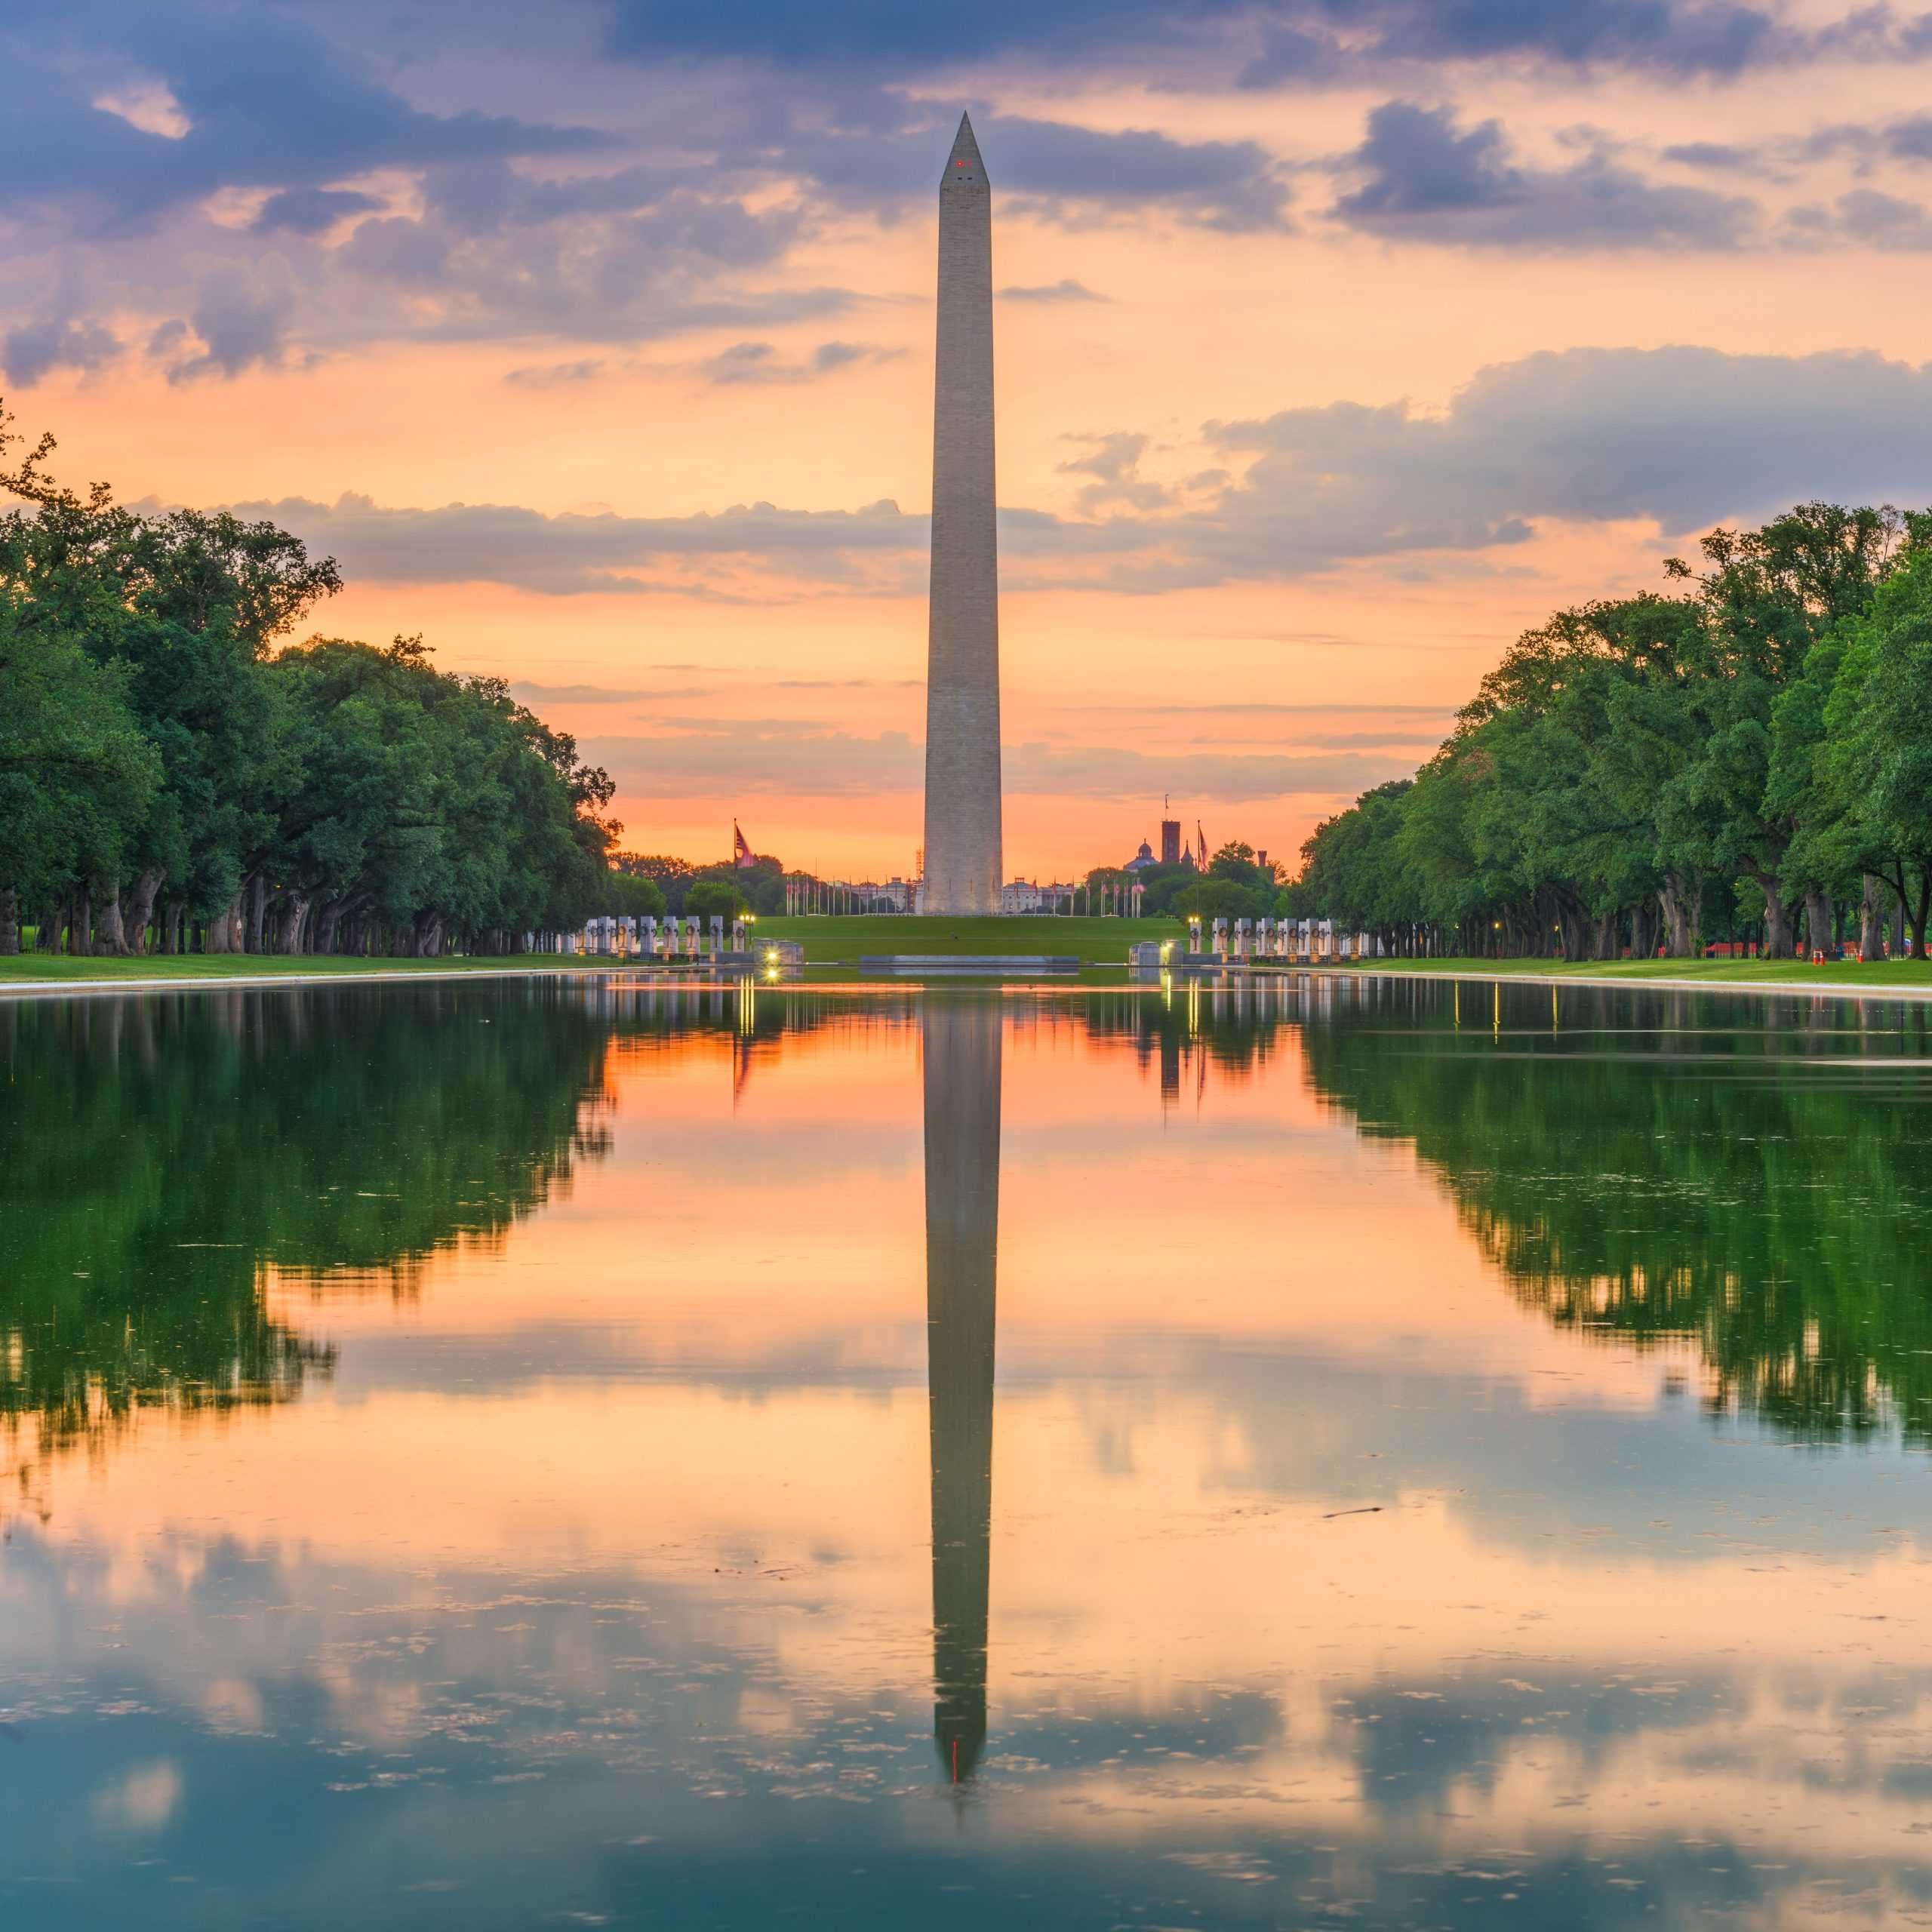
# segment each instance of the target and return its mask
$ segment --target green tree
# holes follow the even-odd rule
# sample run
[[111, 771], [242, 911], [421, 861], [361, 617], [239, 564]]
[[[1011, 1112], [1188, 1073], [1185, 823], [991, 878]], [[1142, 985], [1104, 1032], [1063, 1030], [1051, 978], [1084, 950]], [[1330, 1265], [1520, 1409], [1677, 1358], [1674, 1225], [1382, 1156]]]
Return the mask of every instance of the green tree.
[[685, 894], [698, 869], [689, 862], [667, 854], [646, 854], [620, 851], [610, 862], [615, 869], [631, 875], [651, 879], [663, 892], [669, 912], [678, 916], [683, 914]]
[[1200, 880], [1201, 874], [1193, 865], [1157, 863], [1142, 869], [1137, 877], [1143, 888], [1142, 909], [1143, 916], [1152, 918], [1174, 915], [1179, 894]]
[[721, 916], [728, 921], [746, 909], [743, 899], [734, 884], [724, 879], [704, 878], [691, 884], [685, 895], [685, 914], [707, 923], [712, 916]]
[[[263, 663], [270, 644], [341, 582], [333, 559], [310, 560], [300, 540], [270, 523], [187, 509], [147, 518], [115, 504], [107, 485], [95, 484], [85, 496], [50, 476], [51, 435], [9, 462], [8, 449], [19, 441], [0, 411], [0, 488], [22, 501], [0, 521], [0, 584], [22, 598], [23, 626], [56, 628], [75, 638], [92, 658], [119, 672], [128, 706], [160, 757], [162, 780], [119, 860], [133, 873], [131, 900], [124, 918], [122, 865], [81, 882], [84, 904], [97, 903], [106, 949], [127, 951], [130, 928], [137, 942], [165, 887], [208, 921], [210, 947], [226, 951], [259, 939], [261, 891], [251, 872], [272, 835], [277, 802], [291, 779], [285, 737]], [[253, 887], [252, 924], [245, 923], [244, 886]]]
[[1843, 654], [1824, 708], [1825, 745], [1817, 759], [1831, 809], [1842, 815], [1858, 858], [1884, 872], [1910, 915], [1915, 952], [1925, 953], [1928, 911], [1932, 909], [1932, 552], [1915, 548], [1878, 590], [1870, 609], [1844, 625]]
[[[199, 941], [208, 950], [440, 952], [451, 944], [518, 945], [525, 932], [569, 928], [601, 908], [617, 826], [605, 817], [614, 789], [607, 773], [579, 759], [575, 743], [513, 700], [503, 679], [439, 672], [419, 637], [379, 649], [337, 638], [275, 652], [275, 642], [341, 582], [333, 560], [311, 560], [300, 540], [271, 523], [190, 509], [146, 516], [115, 503], [104, 484], [80, 494], [51, 478], [51, 438], [23, 452], [0, 411], [0, 486], [20, 501], [0, 519], [0, 593], [16, 700], [4, 721], [17, 808], [0, 835], [1, 889], [32, 905], [44, 934], [69, 931], [76, 950], [140, 946], [159, 908], [158, 942], [168, 950]], [[63, 776], [78, 746], [98, 771], [91, 786]], [[47, 727], [66, 713], [65, 737]]]
[[[1801, 801], [1773, 781], [1774, 712], [1781, 692], [1802, 676], [1810, 649], [1830, 627], [1861, 613], [1911, 537], [1911, 525], [1890, 509], [1848, 509], [1815, 502], [1800, 506], [1753, 532], [1718, 530], [1703, 540], [1704, 573], [1676, 558], [1666, 565], [1671, 576], [1697, 584], [1709, 654], [1696, 697], [1701, 728], [1697, 752], [1675, 794], [1708, 868], [1726, 876], [1742, 874], [1755, 880], [1764, 897], [1767, 948], [1788, 954], [1792, 944], [1784, 891], [1786, 854], [1801, 830]], [[1829, 923], [1829, 897], [1821, 891], [1813, 897], [1809, 924]]]
[[620, 917], [663, 918], [666, 915], [667, 903], [661, 888], [652, 879], [613, 869], [605, 882], [603, 894], [609, 912]]
[[283, 951], [333, 947], [347, 931], [357, 951], [374, 934], [389, 949], [433, 955], [454, 943], [503, 950], [528, 931], [565, 929], [607, 908], [605, 849], [612, 829], [595, 814], [611, 795], [607, 774], [578, 764], [572, 739], [553, 732], [509, 698], [503, 681], [439, 672], [420, 638], [410, 637], [380, 650], [344, 640], [319, 640], [285, 653], [274, 665], [298, 721], [303, 781], [285, 808], [272, 858], [275, 942]]
[[1183, 918], [1198, 917], [1208, 921], [1224, 917], [1230, 921], [1243, 918], [1256, 918], [1272, 915], [1275, 909], [1274, 894], [1223, 879], [1210, 878], [1200, 880], [1181, 889], [1174, 901], [1175, 912]]
[[93, 662], [71, 635], [51, 626], [22, 623], [22, 599], [0, 590], [0, 954], [18, 952], [20, 901], [46, 905], [78, 881], [119, 873], [160, 783], [159, 759], [125, 705], [121, 675]]
[[1772, 949], [1789, 949], [1789, 894], [1803, 894], [1810, 931], [1829, 934], [1837, 906], [1862, 884], [1868, 937], [1875, 923], [1877, 854], [1894, 854], [1887, 877], [1901, 895], [1916, 860], [1898, 856], [1903, 819], [1875, 842], [1850, 791], [1829, 774], [1844, 766], [1826, 712], [1841, 684], [1837, 638], [1897, 571], [1932, 539], [1932, 518], [1808, 503], [1752, 531], [1718, 531], [1704, 541], [1702, 573], [1675, 559], [1666, 568], [1684, 591], [1579, 605], [1521, 636], [1463, 711], [1457, 732], [1418, 776], [1413, 793], [1370, 794], [1322, 825], [1304, 847], [1303, 872], [1279, 900], [1291, 915], [1330, 917], [1380, 932], [1387, 944], [1584, 956], [1654, 950], [1660, 928], [1672, 955], [1690, 954], [1703, 928], [1736, 929], [1736, 880], [1752, 880]]
[[1254, 847], [1244, 841], [1229, 841], [1218, 850], [1208, 864], [1207, 878], [1226, 881], [1272, 897], [1278, 885], [1277, 869], [1271, 863], [1265, 866], [1257, 862]]

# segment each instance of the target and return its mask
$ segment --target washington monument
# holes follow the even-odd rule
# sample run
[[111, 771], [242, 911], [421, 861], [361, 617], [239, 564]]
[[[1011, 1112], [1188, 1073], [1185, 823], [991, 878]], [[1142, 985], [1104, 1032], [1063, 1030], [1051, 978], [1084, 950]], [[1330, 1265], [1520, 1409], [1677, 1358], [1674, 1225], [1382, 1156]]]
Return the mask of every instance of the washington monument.
[[990, 187], [968, 118], [962, 115], [940, 191], [923, 910], [943, 915], [997, 913], [1002, 873], [1001, 798], [994, 440]]

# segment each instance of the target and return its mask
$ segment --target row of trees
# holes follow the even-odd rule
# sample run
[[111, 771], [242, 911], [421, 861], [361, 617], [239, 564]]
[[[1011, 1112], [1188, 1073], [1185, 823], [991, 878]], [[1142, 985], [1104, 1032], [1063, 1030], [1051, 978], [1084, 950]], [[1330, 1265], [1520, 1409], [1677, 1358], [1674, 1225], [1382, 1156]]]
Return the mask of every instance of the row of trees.
[[186, 951], [435, 954], [451, 948], [518, 950], [526, 933], [568, 928], [606, 907], [611, 780], [578, 759], [574, 743], [510, 699], [503, 680], [438, 672], [419, 638], [377, 648], [338, 638], [276, 644], [341, 583], [337, 567], [272, 524], [189, 510], [143, 515], [115, 503], [106, 485], [78, 493], [50, 477], [51, 438], [24, 450], [0, 411], [0, 487], [19, 500], [0, 520], [0, 952], [30, 943], [80, 953]]
[[743, 867], [729, 860], [700, 866], [666, 854], [616, 854], [612, 863], [633, 889], [641, 887], [655, 895], [656, 903], [635, 908], [628, 903], [618, 909], [707, 918], [715, 915], [729, 918], [747, 911], [762, 917], [784, 912], [787, 873], [778, 858], [761, 854]]
[[[1284, 909], [1275, 866], [1258, 861], [1252, 847], [1233, 841], [1217, 851], [1204, 872], [1192, 863], [1146, 866], [1137, 873], [1120, 866], [1091, 869], [1072, 901], [1075, 911], [1098, 907], [1103, 887], [1124, 889], [1137, 882], [1143, 888], [1143, 917], [1270, 917]], [[818, 888], [824, 884], [810, 874], [787, 870], [777, 857], [760, 854], [743, 866], [729, 860], [700, 866], [667, 855], [619, 852], [611, 861], [628, 887], [643, 885], [655, 888], [661, 903], [613, 905], [613, 910], [703, 916], [749, 912], [761, 918], [785, 912], [788, 881]], [[861, 909], [883, 912], [895, 909], [882, 897]]]
[[[742, 863], [728, 859], [700, 866], [668, 854], [616, 854], [613, 865], [635, 884], [649, 884], [660, 896], [660, 903], [641, 909], [681, 916], [731, 918], [746, 912], [760, 918], [780, 916], [786, 912], [789, 896], [795, 893], [801, 908], [857, 913], [890, 913], [899, 909], [883, 894], [867, 899], [851, 884], [828, 881], [798, 869], [787, 869], [776, 856], [759, 854]], [[638, 910], [627, 903], [617, 909]]]
[[1142, 915], [1149, 918], [1272, 918], [1281, 909], [1277, 867], [1258, 860], [1254, 848], [1244, 841], [1233, 841], [1218, 849], [1204, 869], [1192, 863], [1155, 863], [1132, 872], [1124, 867], [1097, 867], [1086, 874], [1086, 891], [1097, 897], [1102, 887], [1128, 887], [1137, 882], [1143, 888]]
[[1310, 837], [1287, 908], [1378, 933], [1394, 951], [1474, 954], [1692, 955], [1709, 940], [1752, 940], [1774, 955], [1847, 943], [1876, 957], [1889, 926], [1922, 950], [1932, 900], [1932, 515], [1809, 503], [1747, 533], [1721, 529], [1703, 540], [1702, 565], [1669, 561], [1671, 590], [1569, 608], [1520, 638], [1461, 713], [1457, 731], [1414, 777], [1372, 789]]

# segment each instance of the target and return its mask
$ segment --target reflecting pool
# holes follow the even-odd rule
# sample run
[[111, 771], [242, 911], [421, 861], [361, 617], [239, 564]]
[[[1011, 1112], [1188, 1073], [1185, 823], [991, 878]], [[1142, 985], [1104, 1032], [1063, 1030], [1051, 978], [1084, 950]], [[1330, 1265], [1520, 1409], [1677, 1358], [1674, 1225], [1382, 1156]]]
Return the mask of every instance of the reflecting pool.
[[9, 1927], [1765, 1926], [1932, 1922], [1932, 1017], [1923, 1004], [1299, 977], [1251, 988], [752, 989], [500, 980], [0, 1001], [0, 1923]]

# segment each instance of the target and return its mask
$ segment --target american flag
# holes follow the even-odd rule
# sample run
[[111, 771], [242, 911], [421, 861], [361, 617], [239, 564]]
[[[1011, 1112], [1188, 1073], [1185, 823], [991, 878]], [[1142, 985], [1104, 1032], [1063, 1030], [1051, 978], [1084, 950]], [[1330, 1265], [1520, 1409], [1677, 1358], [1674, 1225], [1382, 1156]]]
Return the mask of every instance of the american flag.
[[755, 863], [755, 856], [734, 818], [734, 859], [737, 866], [740, 869], [749, 868]]

